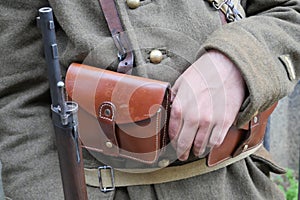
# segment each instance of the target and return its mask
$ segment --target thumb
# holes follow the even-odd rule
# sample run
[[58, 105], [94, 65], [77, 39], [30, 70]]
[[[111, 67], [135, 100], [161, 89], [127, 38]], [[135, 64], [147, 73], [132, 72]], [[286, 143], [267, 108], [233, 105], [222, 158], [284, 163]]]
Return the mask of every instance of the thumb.
[[176, 95], [178, 91], [181, 81], [181, 77], [179, 77], [174, 84], [171, 89], [171, 104], [173, 102]]

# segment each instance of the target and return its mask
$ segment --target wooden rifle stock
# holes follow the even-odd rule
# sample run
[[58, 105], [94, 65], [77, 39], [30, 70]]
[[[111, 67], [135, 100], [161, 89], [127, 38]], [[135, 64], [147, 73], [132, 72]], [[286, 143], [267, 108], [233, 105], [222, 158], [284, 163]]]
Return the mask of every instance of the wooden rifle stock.
[[[59, 157], [60, 168], [64, 192], [65, 200], [86, 200], [87, 198], [86, 186], [85, 182], [83, 161], [82, 156], [81, 145], [79, 141], [77, 129], [77, 119], [73, 117], [70, 118], [68, 125], [61, 125], [60, 115], [52, 108], [52, 118], [55, 130], [56, 143]], [[72, 104], [68, 102], [70, 109], [70, 113], [74, 111], [77, 113], [78, 105], [73, 103]]]

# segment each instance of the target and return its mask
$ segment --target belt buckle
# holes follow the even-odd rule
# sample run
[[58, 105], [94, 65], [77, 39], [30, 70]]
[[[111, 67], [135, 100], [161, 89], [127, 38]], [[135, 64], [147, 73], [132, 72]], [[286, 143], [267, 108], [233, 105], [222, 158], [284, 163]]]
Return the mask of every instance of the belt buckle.
[[[110, 166], [102, 166], [98, 167], [98, 176], [99, 184], [101, 192], [107, 193], [106, 192], [114, 191], [115, 190], [114, 175], [114, 171], [112, 167]], [[103, 185], [103, 181], [101, 173], [102, 170], [109, 170], [110, 172], [110, 176], [111, 186], [107, 187], [104, 187]]]

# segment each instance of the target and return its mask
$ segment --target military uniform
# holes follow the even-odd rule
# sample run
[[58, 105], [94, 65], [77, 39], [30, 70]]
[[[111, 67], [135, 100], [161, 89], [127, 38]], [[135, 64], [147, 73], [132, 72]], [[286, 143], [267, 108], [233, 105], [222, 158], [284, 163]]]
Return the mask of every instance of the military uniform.
[[[81, 62], [98, 67], [109, 66], [114, 67], [117, 59], [116, 48], [97, 0], [86, 1], [72, 0], [58, 1], [30, 0], [28, 1], [4, 1], [0, 3], [1, 26], [0, 42], [2, 51], [1, 55], [0, 80], [0, 159], [3, 165], [2, 174], [5, 195], [13, 199], [63, 199], [62, 187], [49, 107], [50, 103], [48, 82], [40, 31], [36, 26], [35, 18], [40, 7], [52, 6], [56, 18], [57, 36], [61, 64], [64, 69], [72, 62]], [[134, 75], [167, 81], [173, 84], [180, 74], [207, 50], [216, 49], [224, 54], [233, 61], [242, 73], [250, 94], [245, 100], [237, 119], [237, 125], [243, 124], [258, 112], [262, 111], [292, 91], [299, 73], [300, 44], [300, 2], [296, 0], [288, 0], [242, 1], [247, 18], [223, 26], [221, 22], [219, 12], [207, 2], [202, 0], [144, 0], [136, 9], [129, 8], [125, 0], [115, 0], [121, 20], [131, 42], [135, 57]], [[284, 199], [281, 193], [256, 165], [250, 157], [217, 171], [183, 180], [162, 184], [119, 188], [114, 192], [103, 194], [96, 188], [88, 187], [89, 199], [243, 199]], [[149, 56], [153, 49], [159, 49], [164, 58], [158, 63], [152, 63]], [[97, 162], [86, 155], [85, 166], [90, 167], [97, 167]], [[270, 171], [273, 167], [260, 159], [260, 165], [266, 165]]]

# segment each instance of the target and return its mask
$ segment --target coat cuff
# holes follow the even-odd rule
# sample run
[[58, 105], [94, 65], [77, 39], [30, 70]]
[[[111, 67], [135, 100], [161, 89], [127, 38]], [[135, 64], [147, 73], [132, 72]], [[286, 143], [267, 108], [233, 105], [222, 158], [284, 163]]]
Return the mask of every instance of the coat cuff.
[[229, 58], [239, 69], [243, 77], [248, 88], [249, 93], [242, 105], [239, 114], [237, 115], [236, 124], [239, 128], [252, 119], [252, 117], [265, 110], [281, 98], [285, 96], [292, 91], [294, 84], [289, 80], [285, 68], [279, 60], [263, 43], [257, 40], [255, 36], [246, 30], [241, 26], [235, 26], [239, 24], [231, 23], [233, 24], [228, 24], [217, 30], [212, 34], [202, 46], [199, 55], [200, 56], [205, 52], [209, 50], [218, 50]]

